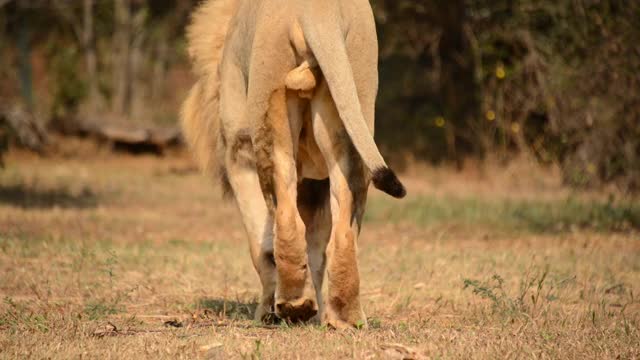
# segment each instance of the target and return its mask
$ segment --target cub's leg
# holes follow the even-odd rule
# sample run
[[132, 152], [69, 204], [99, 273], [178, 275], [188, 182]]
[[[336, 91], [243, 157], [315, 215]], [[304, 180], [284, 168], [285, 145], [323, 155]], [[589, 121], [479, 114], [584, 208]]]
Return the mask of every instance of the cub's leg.
[[248, 125], [243, 115], [246, 108], [246, 96], [245, 79], [239, 69], [231, 64], [226, 64], [222, 68], [221, 76], [220, 109], [223, 131], [226, 140], [224, 166], [248, 236], [250, 252], [253, 264], [259, 276], [262, 287], [262, 296], [255, 314], [255, 320], [269, 322], [273, 319], [276, 279], [275, 262], [273, 256], [273, 216], [269, 211], [262, 192], [256, 166], [256, 162]]
[[354, 156], [354, 149], [343, 126], [324, 80], [318, 88], [311, 104], [314, 135], [327, 164], [330, 181], [330, 203], [332, 222], [331, 235], [327, 250], [328, 296], [325, 306], [323, 320], [327, 325], [337, 328], [343, 328], [366, 325], [366, 319], [361, 307], [359, 292], [360, 283], [357, 260], [357, 236], [366, 194], [366, 183], [358, 155]]
[[298, 208], [306, 228], [307, 251], [309, 264], [312, 274], [319, 311], [316, 317], [319, 322], [323, 313], [322, 289], [326, 265], [326, 257], [325, 253], [331, 232], [331, 211], [329, 203], [329, 179], [319, 180], [304, 179], [298, 186]]
[[273, 188], [276, 200], [275, 221], [275, 238], [274, 251], [277, 273], [277, 281], [275, 301], [275, 307], [276, 313], [279, 317], [293, 322], [310, 320], [318, 311], [318, 307], [310, 269], [308, 265], [307, 248], [305, 238], [305, 225], [298, 211], [297, 204], [297, 173], [295, 157], [297, 146], [297, 139], [302, 123], [302, 116], [299, 104], [299, 99], [293, 93], [288, 97], [285, 89], [275, 90], [272, 95], [266, 120], [271, 127], [273, 142]]
[[314, 88], [316, 87], [320, 72], [317, 61], [307, 44], [300, 23], [296, 22], [290, 28], [289, 35], [289, 39], [293, 45], [299, 61], [299, 65], [288, 73], [285, 80], [286, 89], [298, 91], [298, 97], [309, 99], [312, 97]]

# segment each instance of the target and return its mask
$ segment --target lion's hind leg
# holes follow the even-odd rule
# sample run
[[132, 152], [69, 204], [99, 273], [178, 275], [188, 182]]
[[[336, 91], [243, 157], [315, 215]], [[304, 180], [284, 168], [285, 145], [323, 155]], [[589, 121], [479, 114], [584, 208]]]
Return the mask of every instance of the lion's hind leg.
[[246, 108], [246, 80], [242, 72], [235, 64], [229, 62], [220, 67], [220, 96], [219, 109], [221, 125], [221, 129], [218, 133], [221, 138], [218, 143], [224, 155], [224, 169], [242, 218], [249, 242], [249, 248], [253, 264], [259, 276], [262, 287], [262, 296], [255, 313], [255, 320], [269, 322], [274, 318], [274, 303], [276, 283], [276, 274], [273, 244], [273, 214], [270, 210], [267, 202], [263, 196], [261, 178], [258, 174], [257, 158], [252, 141], [250, 127], [243, 114]]
[[273, 255], [273, 218], [262, 195], [259, 179], [255, 166], [252, 145], [250, 136], [241, 132], [233, 135], [229, 140], [230, 144], [226, 151], [225, 166], [229, 182], [233, 191], [249, 240], [249, 245], [252, 261], [261, 281], [262, 289], [261, 300], [256, 309], [255, 317], [257, 321], [269, 322], [273, 321], [274, 298], [276, 283], [276, 273]]
[[317, 90], [311, 105], [313, 118], [314, 136], [327, 164], [330, 182], [330, 203], [332, 222], [331, 234], [327, 250], [328, 295], [324, 309], [323, 322], [334, 328], [346, 328], [366, 325], [366, 318], [361, 308], [359, 292], [360, 282], [357, 260], [357, 239], [366, 193], [367, 186], [358, 156], [353, 156], [355, 150], [349, 140], [327, 86], [323, 81]]

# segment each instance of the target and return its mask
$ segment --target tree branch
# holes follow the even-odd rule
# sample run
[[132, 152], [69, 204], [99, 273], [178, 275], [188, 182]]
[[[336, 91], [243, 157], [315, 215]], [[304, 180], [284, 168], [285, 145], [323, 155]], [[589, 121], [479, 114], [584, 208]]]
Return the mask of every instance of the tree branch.
[[52, 2], [55, 9], [59, 16], [61, 16], [64, 20], [68, 22], [72, 29], [77, 41], [82, 43], [83, 39], [83, 29], [81, 25], [81, 20], [71, 14], [73, 13], [67, 10], [69, 9], [65, 9], [65, 6], [69, 6], [70, 4], [61, 3], [61, 2], [57, 0]]

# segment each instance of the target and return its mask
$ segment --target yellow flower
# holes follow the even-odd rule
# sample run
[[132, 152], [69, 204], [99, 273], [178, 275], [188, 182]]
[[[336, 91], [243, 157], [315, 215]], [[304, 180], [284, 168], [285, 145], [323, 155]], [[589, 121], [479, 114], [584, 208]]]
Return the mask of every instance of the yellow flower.
[[596, 167], [593, 163], [589, 163], [586, 168], [587, 172], [592, 175], [596, 173]]
[[445, 119], [441, 116], [437, 116], [435, 120], [435, 125], [438, 127], [444, 127], [445, 123]]
[[497, 78], [500, 79], [504, 79], [506, 75], [506, 72], [503, 65], [497, 65], [495, 73]]
[[485, 115], [487, 120], [490, 121], [491, 121], [495, 120], [496, 116], [495, 112], [492, 110], [488, 110]]
[[515, 134], [519, 133], [520, 131], [520, 124], [519, 124], [515, 122], [511, 124], [511, 131]]

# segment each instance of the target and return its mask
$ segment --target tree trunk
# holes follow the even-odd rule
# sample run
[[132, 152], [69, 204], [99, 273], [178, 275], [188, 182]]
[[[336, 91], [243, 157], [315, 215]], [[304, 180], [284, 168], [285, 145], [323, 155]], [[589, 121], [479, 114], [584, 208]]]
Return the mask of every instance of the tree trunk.
[[164, 41], [164, 40], [159, 41], [156, 47], [156, 51], [153, 68], [153, 75], [151, 85], [151, 97], [152, 101], [159, 101], [162, 97], [165, 84], [167, 64], [168, 49], [167, 44], [168, 41]]
[[17, 41], [19, 70], [18, 72], [22, 97], [25, 104], [28, 110], [32, 111], [34, 106], [33, 91], [32, 76], [31, 49], [30, 38], [31, 36], [27, 17], [22, 17], [19, 21], [19, 32]]
[[135, 35], [132, 41], [131, 47], [130, 70], [130, 113], [136, 118], [141, 118], [148, 117], [148, 107], [145, 106], [145, 87], [140, 75], [143, 68], [144, 55], [143, 53], [142, 44], [144, 37], [144, 29], [136, 27]]
[[117, 115], [128, 117], [130, 112], [131, 78], [131, 9], [130, 0], [114, 0], [114, 13], [115, 25], [113, 41], [113, 59], [112, 63], [113, 77], [113, 86], [114, 90], [112, 108]]
[[442, 2], [438, 7], [441, 35], [439, 46], [439, 53], [441, 61], [440, 88], [441, 101], [446, 121], [448, 150], [450, 158], [460, 166], [464, 153], [468, 153], [480, 147], [472, 131], [471, 122], [475, 120], [480, 112], [479, 107], [479, 88], [475, 78], [475, 66], [472, 46], [465, 29], [468, 23], [468, 18], [464, 0], [453, 0], [448, 2]]
[[95, 42], [94, 23], [94, 14], [93, 10], [94, 4], [94, 0], [84, 0], [83, 5], [83, 45], [84, 49], [87, 75], [88, 93], [88, 109], [90, 113], [95, 112], [97, 107], [98, 93], [97, 68], [96, 46]]

